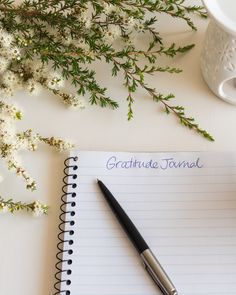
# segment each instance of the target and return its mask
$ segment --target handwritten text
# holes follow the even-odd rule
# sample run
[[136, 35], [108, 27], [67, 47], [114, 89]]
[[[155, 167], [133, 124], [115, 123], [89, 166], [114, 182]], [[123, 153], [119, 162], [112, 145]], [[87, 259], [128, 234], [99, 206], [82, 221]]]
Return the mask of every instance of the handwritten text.
[[112, 156], [107, 160], [106, 167], [108, 170], [117, 169], [132, 169], [130, 168], [137, 169], [159, 169], [163, 170], [172, 169], [179, 169], [184, 168], [188, 169], [197, 168], [202, 168], [203, 166], [201, 163], [200, 158], [198, 158], [194, 160], [182, 160], [180, 161], [173, 158], [163, 158], [158, 161], [152, 159], [146, 160], [145, 161], [137, 159], [133, 157], [127, 160], [119, 160], [116, 156]]

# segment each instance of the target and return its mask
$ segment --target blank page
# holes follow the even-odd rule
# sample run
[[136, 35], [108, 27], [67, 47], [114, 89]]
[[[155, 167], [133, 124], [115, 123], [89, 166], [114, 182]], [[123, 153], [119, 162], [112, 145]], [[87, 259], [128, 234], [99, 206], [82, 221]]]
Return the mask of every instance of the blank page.
[[[62, 282], [62, 289], [69, 290], [71, 295], [147, 295], [162, 294], [144, 269], [139, 256], [135, 249], [113, 214], [99, 189], [96, 179], [100, 179], [110, 190], [134, 223], [158, 259], [176, 287], [180, 295], [236, 295], [236, 153], [207, 153], [201, 152], [167, 153], [87, 152], [73, 152], [71, 156], [78, 156], [78, 162], [77, 179], [70, 180], [78, 186], [73, 189], [76, 194], [74, 207], [68, 204], [67, 211], [75, 211], [74, 218], [67, 214], [67, 221], [73, 219], [75, 225], [65, 224], [65, 231], [73, 230], [74, 234], [65, 233], [65, 240], [73, 239], [73, 245], [69, 246], [74, 253], [68, 252], [68, 245], [65, 245], [64, 260], [71, 259], [71, 266], [66, 261], [63, 265], [64, 270], [71, 269], [72, 274], [62, 274], [62, 280], [69, 280], [68, 285]], [[71, 175], [76, 172], [71, 170]]]

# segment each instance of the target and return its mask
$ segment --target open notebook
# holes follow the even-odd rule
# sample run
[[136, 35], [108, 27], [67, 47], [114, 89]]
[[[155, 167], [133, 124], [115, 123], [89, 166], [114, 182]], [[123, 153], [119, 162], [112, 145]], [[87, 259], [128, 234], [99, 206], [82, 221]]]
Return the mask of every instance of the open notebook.
[[236, 153], [214, 153], [194, 152], [172, 153], [149, 153], [93, 152], [75, 151], [65, 162], [65, 171], [69, 176], [63, 189], [67, 192], [63, 197], [62, 214], [61, 234], [58, 236], [65, 242], [60, 242], [58, 247], [62, 250], [58, 254], [59, 261], [57, 265], [58, 269], [57, 277], [60, 281], [55, 286], [61, 291], [55, 294], [88, 295], [151, 295], [162, 294], [144, 269], [137, 253], [102, 196], [96, 181], [97, 178], [101, 179], [114, 195], [141, 233], [175, 285], [180, 295], [236, 295]]

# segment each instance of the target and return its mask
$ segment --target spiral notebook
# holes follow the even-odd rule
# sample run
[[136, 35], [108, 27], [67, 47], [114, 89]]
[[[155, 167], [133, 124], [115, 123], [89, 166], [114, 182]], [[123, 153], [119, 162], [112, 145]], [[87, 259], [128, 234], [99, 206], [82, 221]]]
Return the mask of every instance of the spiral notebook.
[[180, 295], [236, 295], [236, 153], [194, 152], [156, 153], [105, 152], [75, 151], [65, 161], [65, 173], [60, 220], [61, 219], [58, 249], [56, 294], [77, 295], [151, 295], [162, 294], [143, 268], [139, 256], [114, 216], [99, 190], [96, 179], [101, 179], [115, 196], [139, 230], [175, 285]]

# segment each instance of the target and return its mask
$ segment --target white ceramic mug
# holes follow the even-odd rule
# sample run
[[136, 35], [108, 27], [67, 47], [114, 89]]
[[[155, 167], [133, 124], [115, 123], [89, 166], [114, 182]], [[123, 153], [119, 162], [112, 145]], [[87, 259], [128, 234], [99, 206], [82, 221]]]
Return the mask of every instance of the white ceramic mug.
[[205, 38], [201, 58], [201, 68], [204, 79], [212, 91], [218, 96], [228, 102], [236, 105], [236, 0], [202, 0], [210, 16], [210, 21]]

